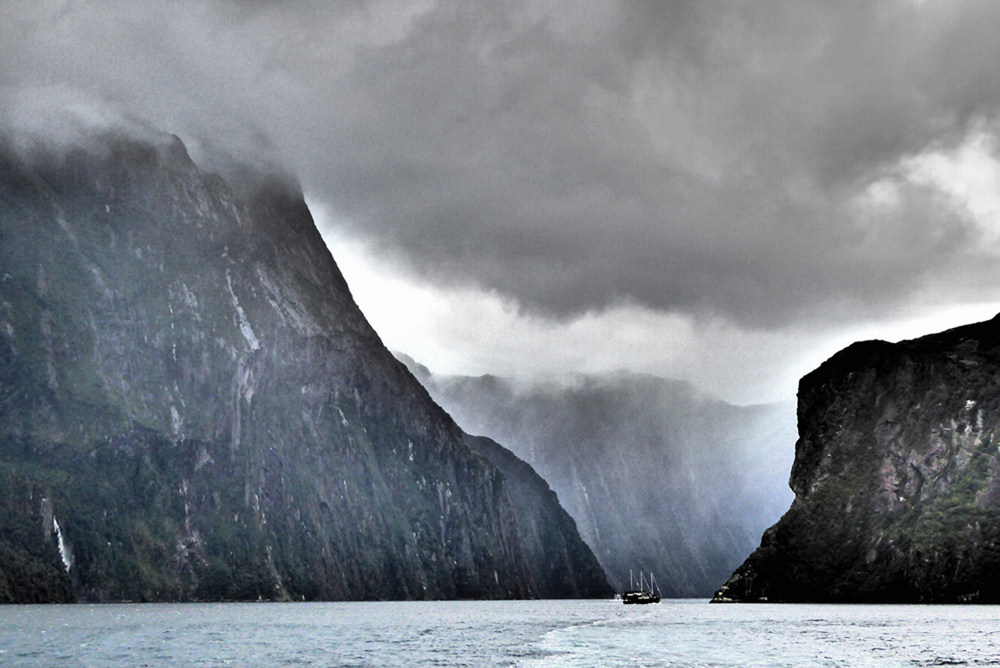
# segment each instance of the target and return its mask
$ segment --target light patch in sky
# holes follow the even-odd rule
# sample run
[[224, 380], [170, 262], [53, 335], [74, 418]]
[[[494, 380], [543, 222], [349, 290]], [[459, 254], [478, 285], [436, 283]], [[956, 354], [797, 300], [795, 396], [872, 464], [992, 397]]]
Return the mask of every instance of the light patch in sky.
[[913, 183], [936, 188], [958, 209], [967, 213], [982, 236], [982, 240], [993, 253], [1000, 253], [1000, 178], [1000, 162], [996, 157], [997, 142], [995, 136], [983, 130], [974, 131], [960, 146], [952, 150], [939, 150], [929, 151], [904, 162], [905, 176]]
[[395, 268], [392, 261], [367, 244], [342, 234], [329, 218], [329, 209], [311, 199], [309, 205], [321, 232], [350, 287], [356, 302], [389, 348], [406, 353], [438, 374], [476, 375], [490, 373], [521, 380], [549, 379], [571, 373], [599, 373], [621, 369], [681, 377], [692, 364], [689, 354], [699, 344], [693, 321], [689, 316], [658, 313], [638, 306], [624, 305], [562, 321], [524, 313], [512, 301], [495, 293], [473, 287], [444, 287], [418, 282]]
[[356, 301], [387, 347], [406, 354], [439, 375], [470, 375], [493, 374], [526, 383], [557, 380], [577, 374], [598, 374], [624, 370], [691, 382], [698, 389], [734, 404], [754, 404], [794, 400], [799, 379], [839, 350], [858, 340], [875, 339], [898, 341], [993, 317], [1000, 309], [1000, 302], [942, 306], [939, 299], [928, 294], [926, 307], [914, 307], [912, 316], [834, 329], [805, 325], [777, 330], [743, 329], [723, 319], [699, 320], [687, 315], [658, 312], [633, 304], [620, 305], [567, 320], [550, 319], [525, 313], [499, 294], [472, 287], [444, 287], [416, 280], [397, 269], [390, 257], [343, 233], [326, 206], [312, 198], [308, 202], [316, 223], [348, 283]]

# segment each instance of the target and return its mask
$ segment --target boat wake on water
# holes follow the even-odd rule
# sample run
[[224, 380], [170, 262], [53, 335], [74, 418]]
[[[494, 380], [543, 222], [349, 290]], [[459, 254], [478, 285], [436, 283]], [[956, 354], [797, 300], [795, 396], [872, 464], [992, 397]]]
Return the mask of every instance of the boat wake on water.
[[364, 603], [182, 604], [78, 606], [0, 606], [0, 667], [39, 668], [61, 665], [113, 668], [123, 665], [152, 665], [181, 668], [210, 665], [267, 666], [354, 666], [369, 668], [429, 668], [437, 665], [473, 668], [674, 668], [700, 666], [716, 668], [780, 668], [866, 666], [890, 668], [957, 665], [1000, 666], [1000, 606], [817, 605], [801, 604], [709, 605], [706, 600], [665, 599], [658, 605], [623, 605], [620, 599], [589, 600], [374, 602]]

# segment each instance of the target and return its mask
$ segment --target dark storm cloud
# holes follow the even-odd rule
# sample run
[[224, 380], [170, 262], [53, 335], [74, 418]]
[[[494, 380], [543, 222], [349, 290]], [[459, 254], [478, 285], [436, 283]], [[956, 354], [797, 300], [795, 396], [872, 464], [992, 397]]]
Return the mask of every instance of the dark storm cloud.
[[[472, 282], [515, 298], [528, 309], [560, 317], [628, 301], [667, 311], [720, 314], [746, 324], [774, 326], [821, 313], [889, 309], [929, 282], [945, 280], [969, 264], [995, 269], [976, 247], [976, 231], [938, 197], [900, 177], [901, 162], [926, 150], [955, 148], [975, 128], [992, 132], [1000, 103], [1000, 6], [990, 2], [728, 2], [332, 3], [315, 1], [69, 2], [3, 3], [0, 79], [7, 99], [50, 100], [73, 91], [178, 133], [208, 162], [214, 146], [253, 161], [281, 161], [355, 233], [371, 238], [418, 274], [451, 284]], [[887, 178], [900, 182], [901, 201], [892, 210], [863, 218], [855, 205], [869, 184]]]

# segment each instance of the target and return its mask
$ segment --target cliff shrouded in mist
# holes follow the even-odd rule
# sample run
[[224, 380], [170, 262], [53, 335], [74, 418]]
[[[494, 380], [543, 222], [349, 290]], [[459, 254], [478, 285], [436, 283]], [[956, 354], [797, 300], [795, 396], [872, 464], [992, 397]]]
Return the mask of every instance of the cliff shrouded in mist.
[[525, 544], [531, 568], [537, 579], [547, 584], [547, 596], [554, 598], [589, 598], [609, 595], [606, 576], [594, 554], [580, 538], [575, 522], [560, 504], [556, 495], [531, 466], [491, 439], [479, 436], [467, 436], [466, 441], [473, 449], [485, 457], [504, 474]]
[[894, 344], [881, 341], [859, 342], [839, 352], [800, 381], [798, 412], [799, 437], [790, 481], [796, 496], [789, 511], [765, 534], [760, 546], [715, 595], [717, 601], [1000, 602], [1000, 459], [998, 437], [1000, 409], [1000, 319], [996, 319]]
[[778, 518], [791, 499], [786, 480], [794, 437], [792, 411], [781, 405], [740, 407], [700, 396], [688, 384], [635, 375], [581, 378], [576, 385], [521, 388], [498, 377], [435, 377], [411, 360], [404, 358], [434, 397], [465, 430], [494, 438], [530, 464], [552, 487], [619, 592], [629, 586], [629, 571], [653, 573], [665, 597], [709, 597], [758, 544], [763, 531]]
[[244, 174], [234, 183], [198, 170], [177, 138], [152, 134], [141, 139], [106, 134], [88, 139], [86, 149], [0, 151], [0, 601], [494, 598], [609, 595], [604, 576], [571, 526], [545, 527], [563, 542], [560, 579], [551, 586], [538, 566], [534, 525], [546, 520], [519, 505], [503, 472], [465, 444], [465, 435], [402, 365], [387, 352], [356, 306], [297, 189], [277, 178]]

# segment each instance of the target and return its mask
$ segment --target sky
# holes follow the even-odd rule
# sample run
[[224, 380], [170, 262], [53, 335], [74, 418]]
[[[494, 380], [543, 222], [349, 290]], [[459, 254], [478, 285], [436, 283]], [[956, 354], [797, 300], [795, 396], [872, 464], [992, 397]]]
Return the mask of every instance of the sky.
[[181, 137], [206, 170], [232, 159], [289, 172], [299, 180], [319, 226], [362, 308], [388, 346], [445, 375], [493, 373], [527, 381], [621, 369], [681, 379], [735, 404], [792, 399], [798, 378], [854, 339], [907, 339], [1000, 313], [1000, 39], [1000, 2], [953, 0], [622, 1], [324, 0], [0, 0], [0, 122], [20, 132], [71, 135], [75, 128], [146, 122]]

